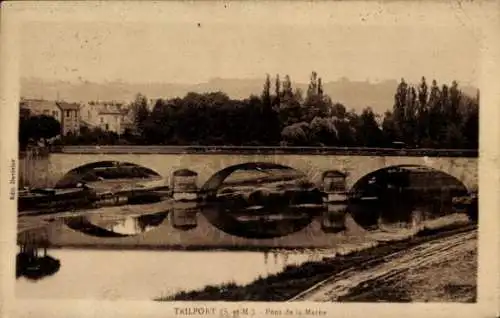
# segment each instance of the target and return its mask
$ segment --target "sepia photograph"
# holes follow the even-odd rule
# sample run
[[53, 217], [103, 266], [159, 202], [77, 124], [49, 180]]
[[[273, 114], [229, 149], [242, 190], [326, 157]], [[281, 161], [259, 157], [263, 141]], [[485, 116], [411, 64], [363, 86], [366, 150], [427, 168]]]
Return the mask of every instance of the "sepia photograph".
[[[478, 244], [479, 220], [480, 105], [483, 112], [481, 77], [483, 38], [475, 17], [461, 21], [469, 9], [441, 3], [435, 7], [413, 2], [403, 15], [390, 12], [404, 6], [359, 2], [357, 7], [343, 2], [206, 2], [88, 4], [81, 7], [97, 16], [83, 15], [71, 18], [79, 6], [48, 4], [19, 6], [34, 14], [17, 24], [18, 89], [11, 118], [17, 125], [16, 240], [14, 298], [23, 301], [146, 301], [152, 305], [199, 301], [203, 306], [176, 305], [170, 316], [265, 317], [312, 317], [333, 315], [322, 303], [426, 303], [477, 304], [478, 300]], [[296, 307], [239, 307], [231, 310], [209, 305], [216, 302], [254, 302], [291, 304]], [[444, 14], [443, 21], [436, 20], [435, 10], [458, 11]], [[299, 307], [312, 301], [320, 306]], [[429, 9], [431, 18], [421, 17]], [[132, 15], [141, 8], [146, 13]]]

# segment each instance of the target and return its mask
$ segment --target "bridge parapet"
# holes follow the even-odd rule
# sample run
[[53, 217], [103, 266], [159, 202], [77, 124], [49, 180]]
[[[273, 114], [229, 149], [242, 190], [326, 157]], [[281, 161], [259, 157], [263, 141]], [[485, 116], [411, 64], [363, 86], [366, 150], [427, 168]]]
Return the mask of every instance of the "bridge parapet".
[[406, 149], [386, 148], [348, 147], [298, 147], [248, 146], [160, 146], [156, 145], [134, 146], [107, 146], [65, 146], [52, 148], [50, 152], [57, 153], [80, 154], [232, 154], [236, 155], [240, 154], [245, 155], [284, 155], [288, 154], [295, 155], [342, 155], [365, 156], [379, 156], [440, 157], [463, 157], [474, 158], [478, 157], [478, 150], [470, 149], [441, 149], [419, 148]]

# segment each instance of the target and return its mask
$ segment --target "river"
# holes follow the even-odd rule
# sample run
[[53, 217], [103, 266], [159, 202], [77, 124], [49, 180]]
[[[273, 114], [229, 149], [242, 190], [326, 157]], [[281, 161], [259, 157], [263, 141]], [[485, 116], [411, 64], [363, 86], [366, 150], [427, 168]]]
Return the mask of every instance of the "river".
[[277, 253], [246, 251], [172, 251], [138, 250], [105, 250], [61, 248], [63, 249], [49, 249], [48, 254], [62, 262], [59, 273], [34, 282], [22, 277], [17, 281], [16, 292], [19, 298], [52, 299], [62, 298], [71, 299], [83, 299], [88, 298], [106, 300], [124, 299], [131, 300], [146, 300], [173, 294], [177, 292], [203, 288], [204, 286], [232, 282], [239, 284], [247, 284], [258, 278], [277, 273], [288, 265], [300, 264], [306, 261], [320, 259], [326, 254], [301, 252]]
[[[428, 186], [423, 190], [402, 192], [391, 188], [381, 191], [371, 177], [361, 189], [367, 189], [360, 198], [370, 198], [353, 204], [337, 203], [324, 204], [320, 193], [302, 181], [293, 183], [269, 181], [266, 189], [260, 184], [251, 186], [234, 177], [233, 183], [215, 185], [222, 188], [216, 199], [208, 196], [205, 203], [160, 201], [153, 203], [106, 207], [90, 210], [19, 216], [18, 224], [20, 252], [17, 259], [17, 276], [16, 293], [19, 298], [52, 299], [148, 300], [225, 283], [247, 284], [257, 279], [281, 272], [287, 265], [296, 265], [369, 247], [392, 236], [412, 235], [423, 222], [442, 217], [450, 212], [451, 194], [430, 191]], [[269, 173], [258, 172], [267, 178]]]

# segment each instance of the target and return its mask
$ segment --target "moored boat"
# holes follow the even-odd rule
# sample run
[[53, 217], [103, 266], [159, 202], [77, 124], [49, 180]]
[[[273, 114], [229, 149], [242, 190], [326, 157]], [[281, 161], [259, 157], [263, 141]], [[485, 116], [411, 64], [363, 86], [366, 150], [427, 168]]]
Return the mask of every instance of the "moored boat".
[[82, 186], [80, 187], [63, 189], [51, 188], [46, 188], [24, 189], [19, 191], [18, 200], [18, 211], [23, 214], [32, 213], [47, 213], [76, 208], [90, 206], [95, 200], [95, 193], [87, 187]]
[[96, 194], [97, 200], [96, 204], [100, 206], [150, 203], [157, 202], [165, 199], [171, 197], [171, 190], [161, 178], [155, 179], [150, 178], [150, 179], [145, 180], [123, 179], [103, 180], [96, 182], [87, 183], [86, 186], [93, 190]]

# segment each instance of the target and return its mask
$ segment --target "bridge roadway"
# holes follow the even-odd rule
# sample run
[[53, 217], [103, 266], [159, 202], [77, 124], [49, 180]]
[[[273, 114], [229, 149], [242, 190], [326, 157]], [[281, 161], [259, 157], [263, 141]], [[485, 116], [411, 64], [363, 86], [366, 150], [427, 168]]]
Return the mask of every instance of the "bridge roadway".
[[477, 190], [478, 182], [478, 150], [398, 149], [376, 148], [290, 147], [257, 147], [197, 146], [184, 147], [166, 146], [66, 146], [55, 149], [45, 156], [40, 156], [35, 160], [25, 157], [20, 159], [20, 170], [31, 171], [23, 177], [32, 179], [30, 183], [39, 186], [52, 186], [71, 170], [88, 164], [103, 161], [113, 161], [133, 163], [153, 170], [165, 178], [168, 183], [173, 172], [180, 169], [188, 169], [198, 173], [197, 183], [200, 188], [209, 180], [225, 169], [232, 166], [258, 162], [274, 163], [292, 168], [305, 173], [312, 182], [320, 182], [324, 171], [336, 170], [347, 174], [346, 185], [349, 190], [360, 179], [370, 173], [385, 168], [402, 165], [423, 166], [444, 172], [458, 179], [471, 191]]

